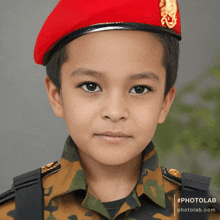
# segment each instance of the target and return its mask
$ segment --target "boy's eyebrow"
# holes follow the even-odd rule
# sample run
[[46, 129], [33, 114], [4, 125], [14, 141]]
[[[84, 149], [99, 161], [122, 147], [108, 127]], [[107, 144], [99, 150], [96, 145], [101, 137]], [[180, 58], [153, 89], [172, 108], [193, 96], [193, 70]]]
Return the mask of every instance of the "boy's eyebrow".
[[[71, 73], [71, 77], [75, 75], [79, 75], [83, 74], [92, 76], [99, 77], [99, 78], [103, 77], [103, 74], [101, 72], [85, 68], [78, 68], [78, 69], [74, 71]], [[140, 72], [142, 73], [133, 74], [128, 77], [130, 79], [134, 79], [132, 80], [144, 78], [150, 79], [159, 80], [159, 77], [153, 72]]]
[[153, 72], [144, 72], [135, 74], [129, 76], [129, 79], [138, 79], [145, 78], [150, 79], [159, 80], [159, 77]]
[[74, 71], [71, 73], [71, 77], [75, 75], [79, 75], [83, 74], [97, 77], [102, 77], [102, 73], [97, 71], [92, 70], [84, 68], [78, 68], [78, 69]]

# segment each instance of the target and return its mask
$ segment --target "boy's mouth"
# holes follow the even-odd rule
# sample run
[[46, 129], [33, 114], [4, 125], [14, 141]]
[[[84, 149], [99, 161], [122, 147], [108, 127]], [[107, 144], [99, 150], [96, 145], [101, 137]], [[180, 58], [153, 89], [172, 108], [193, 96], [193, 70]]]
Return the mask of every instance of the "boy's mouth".
[[131, 138], [133, 137], [122, 132], [116, 132], [108, 131], [106, 132], [95, 134], [95, 136], [99, 137], [99, 138], [108, 142], [115, 143], [121, 142], [130, 138]]

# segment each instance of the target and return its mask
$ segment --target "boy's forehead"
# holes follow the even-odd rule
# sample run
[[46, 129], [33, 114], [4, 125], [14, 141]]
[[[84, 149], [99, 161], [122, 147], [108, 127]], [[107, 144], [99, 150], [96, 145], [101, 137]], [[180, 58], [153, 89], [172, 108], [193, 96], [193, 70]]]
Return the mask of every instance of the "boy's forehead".
[[34, 58], [36, 63], [46, 65], [55, 52], [71, 41], [83, 35], [93, 32], [111, 30], [135, 30], [151, 32], [165, 34], [169, 34], [179, 40], [181, 39], [180, 20], [179, 10], [177, 0], [138, 0], [134, 1], [120, 0], [114, 0], [110, 1], [102, 0], [92, 0], [94, 1], [86, 0], [79, 1], [73, 0], [60, 0], [45, 22], [38, 36], [35, 47]]
[[106, 76], [112, 75], [112, 73], [117, 73], [113, 78], [120, 77], [117, 74], [123, 75], [125, 79], [136, 80], [145, 78], [154, 80], [158, 80], [157, 72], [161, 72], [161, 68], [164, 68], [163, 61], [163, 55], [164, 55], [162, 43], [152, 33], [128, 30], [105, 31], [87, 34], [74, 40], [67, 45], [67, 60], [64, 64], [64, 69], [62, 66], [62, 73], [67, 73], [70, 77], [87, 75], [95, 77], [100, 79]]
[[81, 36], [74, 40], [73, 40], [66, 45], [66, 50], [68, 57], [71, 56], [75, 57], [75, 59], [80, 55], [84, 54], [89, 56], [96, 53], [100, 54], [100, 56], [104, 55], [108, 56], [110, 53], [114, 57], [119, 56], [119, 57], [123, 54], [123, 56], [134, 56], [139, 55], [139, 59], [143, 52], [149, 50], [152, 55], [154, 50], [157, 50], [156, 56], [161, 56], [160, 52], [164, 53], [163, 52], [163, 46], [160, 40], [152, 33], [140, 31], [128, 30], [113, 30], [109, 31], [106, 31], [91, 33]]

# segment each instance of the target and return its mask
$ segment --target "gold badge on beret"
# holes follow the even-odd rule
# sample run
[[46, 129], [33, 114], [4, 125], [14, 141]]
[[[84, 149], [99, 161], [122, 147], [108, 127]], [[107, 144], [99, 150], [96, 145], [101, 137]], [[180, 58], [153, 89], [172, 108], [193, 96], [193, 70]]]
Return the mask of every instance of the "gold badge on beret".
[[178, 8], [176, 0], [161, 0], [159, 6], [161, 9], [161, 15], [162, 17], [161, 22], [164, 27], [167, 27], [171, 29], [174, 28], [177, 23], [177, 18], [176, 16]]

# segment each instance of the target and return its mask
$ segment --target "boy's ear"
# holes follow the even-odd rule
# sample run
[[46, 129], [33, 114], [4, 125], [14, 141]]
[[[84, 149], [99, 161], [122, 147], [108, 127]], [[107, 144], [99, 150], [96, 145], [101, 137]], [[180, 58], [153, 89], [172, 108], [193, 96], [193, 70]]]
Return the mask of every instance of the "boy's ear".
[[164, 99], [160, 115], [159, 117], [158, 124], [162, 124], [164, 122], [169, 111], [175, 96], [175, 91], [176, 91], [174, 86], [173, 86], [168, 93]]
[[48, 76], [45, 79], [45, 83], [48, 96], [50, 103], [54, 112], [58, 117], [63, 118], [64, 118], [63, 109], [62, 101], [61, 96], [61, 95], [58, 90], [54, 83], [52, 82]]

